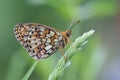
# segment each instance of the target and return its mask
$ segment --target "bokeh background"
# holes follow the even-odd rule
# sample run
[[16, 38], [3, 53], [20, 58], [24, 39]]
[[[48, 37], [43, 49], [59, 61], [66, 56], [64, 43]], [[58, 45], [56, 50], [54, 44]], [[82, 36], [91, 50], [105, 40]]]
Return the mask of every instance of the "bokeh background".
[[[81, 51], [74, 56], [72, 57], [71, 62], [72, 62], [71, 66], [66, 69], [65, 72], [58, 80], [120, 80], [120, 1], [118, 0], [0, 0], [0, 80], [21, 80], [21, 79], [25, 74], [29, 68], [30, 68], [34, 61], [21, 46], [14, 36], [13, 31], [15, 24], [22, 23], [26, 23], [33, 22], [38, 23], [45, 24], [62, 31], [66, 30], [71, 22], [72, 19], [79, 20], [81, 21], [81, 23], [73, 29], [72, 38], [71, 36], [71, 41], [74, 41], [76, 37], [82, 35], [82, 33], [89, 31], [90, 29], [94, 29], [96, 31], [94, 35], [88, 39], [89, 43], [85, 45]], [[49, 75], [52, 71], [57, 63], [58, 60], [61, 56], [58, 51], [57, 53], [48, 58], [44, 60], [40, 60], [34, 71], [30, 77], [29, 80], [47, 80]]]

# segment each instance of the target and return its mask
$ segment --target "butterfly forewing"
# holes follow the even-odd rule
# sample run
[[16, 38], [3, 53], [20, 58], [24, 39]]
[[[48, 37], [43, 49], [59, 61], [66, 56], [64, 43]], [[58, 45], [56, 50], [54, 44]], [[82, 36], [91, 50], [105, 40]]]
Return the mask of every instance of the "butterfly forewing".
[[59, 49], [59, 46], [64, 43], [62, 34], [60, 33], [62, 32], [56, 31], [56, 30], [49, 27], [48, 26], [34, 23], [31, 23], [27, 24], [20, 24], [16, 25], [14, 29], [14, 33], [17, 39], [24, 48], [28, 51], [29, 55], [33, 57], [36, 61], [37, 60], [49, 57], [49, 56], [55, 52]]

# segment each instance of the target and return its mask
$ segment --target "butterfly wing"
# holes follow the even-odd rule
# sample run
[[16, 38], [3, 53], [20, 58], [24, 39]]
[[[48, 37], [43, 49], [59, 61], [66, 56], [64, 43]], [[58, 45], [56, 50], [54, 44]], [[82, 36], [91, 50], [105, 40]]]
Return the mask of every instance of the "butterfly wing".
[[33, 57], [36, 60], [43, 59], [48, 57], [52, 54], [57, 51], [60, 45], [60, 44], [63, 40], [62, 41], [62, 36], [60, 32], [56, 31], [56, 30], [49, 27], [48, 26], [34, 23], [30, 23], [26, 24], [20, 24], [16, 25], [14, 29], [14, 33], [17, 39], [24, 48], [28, 51], [29, 55]]

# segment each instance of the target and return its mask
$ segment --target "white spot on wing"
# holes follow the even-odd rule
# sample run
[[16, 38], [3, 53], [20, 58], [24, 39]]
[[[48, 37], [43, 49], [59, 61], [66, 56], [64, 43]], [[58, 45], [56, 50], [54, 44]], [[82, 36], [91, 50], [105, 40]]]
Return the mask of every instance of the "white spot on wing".
[[55, 46], [59, 46], [59, 43], [57, 42], [54, 43]]
[[50, 55], [45, 54], [47, 55], [42, 55], [41, 58], [42, 59], [46, 58]]
[[27, 33], [26, 31], [25, 35], [29, 35], [28, 31]]
[[33, 53], [32, 51], [30, 52], [29, 53], [30, 56], [35, 56], [36, 53]]
[[48, 50], [53, 47], [50, 45], [49, 45], [44, 48], [47, 50]]
[[52, 31], [50, 31], [50, 35], [53, 36], [54, 36], [55, 33]]
[[39, 29], [43, 32], [44, 32], [44, 29], [43, 28]]
[[46, 35], [47, 37], [51, 37], [53, 35], [47, 34]]
[[59, 38], [59, 40], [62, 40], [62, 35], [60, 35]]
[[36, 45], [34, 43], [30, 45], [32, 46], [31, 50], [32, 49], [36, 48]]
[[49, 38], [48, 38], [46, 42], [50, 43], [51, 42]]
[[58, 39], [54, 39], [55, 42], [58, 42]]
[[36, 55], [32, 57], [35, 58], [33, 59], [38, 60], [38, 57]]
[[55, 32], [59, 35], [62, 35], [58, 32]]
[[50, 43], [45, 43], [46, 46], [50, 45], [48, 44]]
[[45, 40], [47, 39], [42, 39], [43, 42], [47, 41]]
[[28, 38], [27, 36], [24, 36], [24, 37], [25, 42]]
[[54, 51], [50, 49], [46, 52], [48, 53], [52, 53]]
[[43, 35], [43, 32], [41, 30], [40, 35]]

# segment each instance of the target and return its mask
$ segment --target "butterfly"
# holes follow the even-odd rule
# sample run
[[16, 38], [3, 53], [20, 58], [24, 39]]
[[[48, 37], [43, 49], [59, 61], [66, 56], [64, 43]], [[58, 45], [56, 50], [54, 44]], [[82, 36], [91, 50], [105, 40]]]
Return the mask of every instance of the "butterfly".
[[48, 57], [54, 53], [61, 48], [63, 48], [68, 44], [69, 38], [70, 36], [72, 31], [71, 30], [79, 21], [73, 25], [70, 26], [69, 29], [63, 32], [61, 31], [59, 31], [53, 28], [42, 24], [34, 23], [19, 24], [15, 25], [14, 29], [14, 33], [16, 38], [28, 53], [33, 59], [37, 60], [44, 59]]

